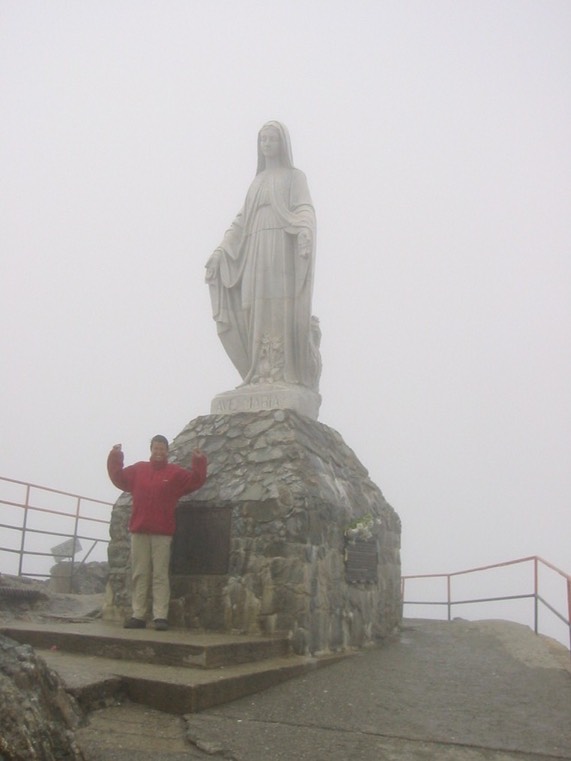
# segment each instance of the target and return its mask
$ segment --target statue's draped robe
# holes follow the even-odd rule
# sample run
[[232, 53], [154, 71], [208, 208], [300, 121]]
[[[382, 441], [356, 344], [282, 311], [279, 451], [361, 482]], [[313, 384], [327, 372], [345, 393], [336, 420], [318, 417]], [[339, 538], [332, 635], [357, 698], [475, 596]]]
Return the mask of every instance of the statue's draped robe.
[[[248, 191], [244, 205], [219, 245], [220, 257], [219, 268], [216, 278], [210, 282], [211, 302], [219, 336], [229, 356], [246, 384], [283, 382], [315, 388], [318, 373], [311, 333], [311, 310], [315, 241], [315, 216], [305, 176], [301, 171], [291, 168], [263, 170], [257, 174]], [[302, 230], [310, 231], [311, 243], [304, 256], [298, 249], [297, 236]]]

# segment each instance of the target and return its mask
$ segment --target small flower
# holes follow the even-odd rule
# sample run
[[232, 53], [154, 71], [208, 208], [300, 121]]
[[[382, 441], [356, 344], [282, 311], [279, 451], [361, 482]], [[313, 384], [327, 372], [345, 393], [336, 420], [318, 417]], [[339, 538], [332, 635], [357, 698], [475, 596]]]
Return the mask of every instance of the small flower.
[[381, 518], [376, 518], [369, 513], [356, 520], [345, 529], [344, 534], [348, 541], [353, 544], [358, 541], [365, 541], [373, 539], [374, 534], [373, 533], [374, 529], [382, 524]]

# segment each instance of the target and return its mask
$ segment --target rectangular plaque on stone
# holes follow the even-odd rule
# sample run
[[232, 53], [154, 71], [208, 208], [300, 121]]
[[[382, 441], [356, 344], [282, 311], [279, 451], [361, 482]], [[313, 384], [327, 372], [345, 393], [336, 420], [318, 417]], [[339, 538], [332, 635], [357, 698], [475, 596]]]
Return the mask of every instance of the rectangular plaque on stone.
[[345, 553], [345, 559], [346, 579], [348, 583], [376, 583], [378, 579], [378, 559], [377, 544], [375, 540], [364, 540], [346, 544]]
[[232, 507], [214, 507], [201, 505], [186, 508], [182, 507], [177, 510], [177, 524], [171, 550], [171, 573], [179, 575], [204, 575], [227, 574], [229, 564]]

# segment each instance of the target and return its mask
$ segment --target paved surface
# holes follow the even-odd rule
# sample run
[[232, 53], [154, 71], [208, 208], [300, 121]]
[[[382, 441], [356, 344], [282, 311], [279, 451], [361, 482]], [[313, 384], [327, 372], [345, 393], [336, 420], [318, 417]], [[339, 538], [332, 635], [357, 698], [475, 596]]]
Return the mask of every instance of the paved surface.
[[90, 724], [78, 733], [87, 761], [176, 761], [221, 758], [237, 761], [474, 761], [542, 761], [571, 758], [571, 674], [568, 650], [547, 639], [535, 636], [527, 627], [507, 622], [465, 622], [408, 621], [399, 639], [258, 694], [201, 713], [178, 717], [131, 705], [113, 707], [92, 713]]

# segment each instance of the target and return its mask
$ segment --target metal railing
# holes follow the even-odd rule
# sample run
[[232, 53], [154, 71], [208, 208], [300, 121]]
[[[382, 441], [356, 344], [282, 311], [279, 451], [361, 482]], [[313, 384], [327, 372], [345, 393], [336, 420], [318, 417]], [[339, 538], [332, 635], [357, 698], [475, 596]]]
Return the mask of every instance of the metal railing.
[[[50, 572], [33, 572], [24, 567], [27, 561], [37, 557], [39, 565], [45, 564], [40, 558], [51, 558], [53, 562], [70, 561], [69, 586], [72, 592], [75, 567], [85, 564], [97, 546], [109, 544], [109, 527], [112, 503], [8, 478], [0, 477], [0, 494], [2, 541], [0, 548], [0, 557], [4, 557], [3, 553], [17, 556], [17, 576], [49, 578]], [[45, 541], [49, 537], [64, 539], [62, 543], [46, 552]], [[89, 506], [99, 514], [104, 507], [105, 516], [89, 515]], [[85, 553], [80, 560], [76, 560], [76, 555], [85, 548]], [[13, 539], [11, 545], [7, 543], [10, 535]], [[10, 495], [5, 492], [21, 492]], [[83, 547], [82, 542], [87, 543], [87, 548]]]
[[[51, 574], [31, 572], [24, 568], [25, 560], [31, 558], [52, 558], [55, 562], [70, 561], [69, 586], [72, 592], [75, 566], [84, 564], [98, 545], [109, 545], [108, 530], [113, 503], [87, 497], [8, 478], [0, 477], [0, 484], [23, 489], [24, 497], [7, 499], [0, 496], [0, 505], [9, 509], [15, 508], [20, 520], [13, 517], [9, 523], [0, 522], [0, 528], [15, 532], [19, 537], [14, 546], [0, 545], [0, 558], [5, 553], [18, 555], [17, 576], [49, 578]], [[448, 622], [452, 620], [452, 610], [453, 606], [513, 600], [533, 599], [533, 628], [535, 633], [539, 634], [539, 613], [541, 604], [568, 628], [570, 654], [571, 652], [571, 576], [539, 556], [530, 556], [515, 560], [467, 569], [451, 573], [405, 575], [401, 577], [401, 598], [403, 605], [446, 606]], [[452, 583], [454, 579], [491, 570], [524, 565], [533, 564], [532, 590], [521, 594], [498, 595], [465, 599], [453, 599]], [[540, 569], [545, 569], [562, 578], [566, 584], [567, 614], [563, 614], [540, 593]], [[446, 583], [446, 599], [434, 600], [427, 599], [419, 600], [406, 599], [407, 581], [443, 579]], [[48, 552], [28, 547], [28, 540], [39, 537], [42, 541], [45, 537], [58, 537], [66, 540]], [[50, 530], [34, 521], [53, 520], [57, 517], [72, 521], [71, 529]], [[66, 509], [58, 504], [58, 508], [42, 506], [34, 503], [36, 499], [42, 500], [47, 495], [55, 498], [57, 503], [63, 500], [72, 501], [74, 507]], [[105, 527], [106, 537], [85, 533], [81, 528], [94, 525]], [[107, 514], [105, 518], [87, 515], [84, 511], [88, 505], [96, 506], [97, 511], [104, 507]], [[80, 561], [75, 561], [75, 556], [82, 547], [81, 540], [90, 544]], [[3, 521], [9, 519], [3, 509], [2, 514]], [[6, 534], [3, 530], [2, 535], [4, 542]]]
[[[547, 561], [538, 556], [531, 556], [515, 560], [483, 566], [446, 574], [426, 574], [406, 575], [401, 577], [401, 598], [403, 602], [403, 610], [405, 605], [446, 606], [448, 622], [452, 619], [452, 606], [512, 600], [533, 599], [533, 628], [535, 633], [539, 634], [539, 617], [540, 605], [544, 606], [560, 621], [567, 627], [569, 635], [569, 647], [571, 655], [571, 576]], [[532, 590], [521, 594], [511, 594], [465, 599], [453, 599], [453, 593], [452, 584], [454, 579], [481, 572], [521, 565], [532, 564], [533, 568]], [[562, 578], [565, 582], [566, 587], [567, 609], [566, 615], [559, 610], [540, 594], [540, 570], [546, 570]], [[406, 600], [407, 582], [414, 580], [428, 580], [431, 579], [441, 579], [446, 581], [446, 600]]]

